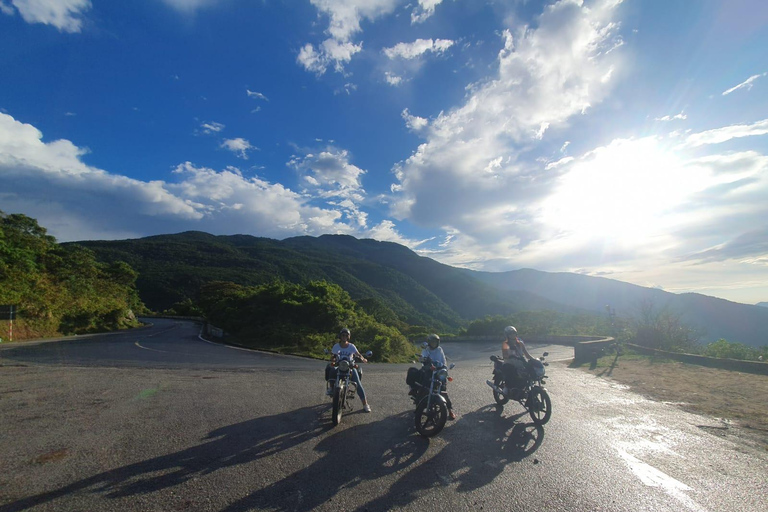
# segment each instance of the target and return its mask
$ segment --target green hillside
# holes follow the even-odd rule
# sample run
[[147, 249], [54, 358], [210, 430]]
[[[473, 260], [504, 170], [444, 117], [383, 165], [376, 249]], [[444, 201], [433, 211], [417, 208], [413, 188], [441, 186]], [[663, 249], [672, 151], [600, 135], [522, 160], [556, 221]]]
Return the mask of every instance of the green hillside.
[[340, 235], [325, 235], [318, 237], [296, 237], [280, 241], [243, 235], [215, 236], [198, 232], [185, 232], [180, 234], [156, 236], [132, 240], [79, 242], [107, 262], [125, 261], [139, 272], [138, 285], [141, 298], [152, 310], [163, 311], [184, 300], [199, 302], [201, 286], [214, 281], [227, 281], [246, 286], [262, 285], [278, 279], [297, 284], [324, 281], [337, 284], [357, 302], [380, 318], [390, 318], [389, 325], [421, 326], [429, 330], [453, 331], [472, 320], [487, 315], [506, 315], [525, 310], [576, 310], [526, 292], [500, 291], [457, 269], [420, 256], [398, 244]]

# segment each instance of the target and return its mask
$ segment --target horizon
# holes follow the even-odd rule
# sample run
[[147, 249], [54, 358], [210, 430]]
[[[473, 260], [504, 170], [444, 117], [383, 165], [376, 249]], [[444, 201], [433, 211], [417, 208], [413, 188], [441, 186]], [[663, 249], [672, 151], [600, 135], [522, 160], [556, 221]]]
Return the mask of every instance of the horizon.
[[648, 3], [632, 0], [501, 1], [479, 4], [466, 0], [311, 0], [287, 4], [238, 0], [149, 0], [135, 5], [93, 0], [0, 0], [0, 70], [0, 211], [34, 217], [57, 241], [120, 240], [188, 231], [273, 238], [341, 234], [399, 243], [422, 255], [454, 267], [493, 272], [523, 269], [584, 274], [676, 293], [696, 293], [751, 305], [768, 301], [768, 59], [768, 3], [753, 0]]

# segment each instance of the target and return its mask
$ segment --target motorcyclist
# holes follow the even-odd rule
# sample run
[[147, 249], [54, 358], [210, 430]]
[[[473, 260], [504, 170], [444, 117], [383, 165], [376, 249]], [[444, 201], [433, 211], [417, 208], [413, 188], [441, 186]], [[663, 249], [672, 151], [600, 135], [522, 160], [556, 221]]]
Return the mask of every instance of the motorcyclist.
[[[420, 360], [422, 363], [428, 360], [432, 362], [438, 368], [446, 365], [446, 356], [440, 344], [440, 337], [436, 334], [430, 334], [427, 339], [426, 345], [422, 351]], [[456, 419], [456, 415], [452, 409], [452, 403], [444, 388], [442, 395], [445, 397], [448, 410], [448, 419], [452, 420]], [[426, 368], [422, 368], [420, 382], [428, 381], [431, 376]], [[410, 394], [414, 394], [415, 390], [412, 387]]]
[[517, 337], [517, 329], [511, 325], [504, 328], [505, 339], [502, 343], [502, 356], [504, 360], [502, 371], [506, 385], [503, 391], [504, 395], [509, 396], [512, 389], [516, 388], [523, 376], [525, 371], [527, 361], [533, 359], [527, 350], [524, 342]]
[[[333, 387], [335, 382], [337, 369], [333, 365], [339, 357], [347, 357], [351, 360], [357, 359], [363, 362], [368, 363], [367, 359], [358, 351], [354, 344], [350, 343], [351, 331], [345, 327], [338, 334], [339, 341], [333, 347], [331, 351], [331, 363], [327, 364], [325, 374], [326, 378], [327, 388], [326, 394], [330, 396], [333, 394]], [[367, 401], [365, 392], [356, 369], [352, 368], [350, 372], [350, 377], [357, 386], [357, 391], [363, 405], [364, 412], [371, 412], [371, 408]]]

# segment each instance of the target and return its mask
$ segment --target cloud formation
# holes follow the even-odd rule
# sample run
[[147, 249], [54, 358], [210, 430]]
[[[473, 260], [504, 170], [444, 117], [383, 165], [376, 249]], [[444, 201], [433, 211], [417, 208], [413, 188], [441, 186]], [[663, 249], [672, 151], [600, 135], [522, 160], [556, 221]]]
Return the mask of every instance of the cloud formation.
[[10, 0], [10, 5], [0, 0], [0, 11], [8, 15], [14, 15], [13, 6], [27, 23], [40, 23], [53, 26], [62, 32], [77, 33], [82, 29], [84, 13], [92, 8], [90, 0]]
[[[200, 230], [214, 233], [247, 234], [280, 238], [297, 235], [319, 235], [325, 233], [361, 234], [357, 218], [352, 224], [341, 221], [345, 209], [311, 206], [311, 198], [258, 177], [247, 177], [235, 166], [219, 171], [186, 162], [176, 166], [171, 175], [176, 181], [155, 180], [146, 182], [117, 175], [85, 164], [80, 159], [88, 152], [67, 140], [44, 142], [42, 133], [32, 125], [21, 123], [9, 115], [0, 113], [0, 200], [4, 211], [20, 211], [36, 219], [61, 241], [107, 238], [128, 238], [189, 230]], [[342, 161], [344, 152], [326, 156], [321, 154], [313, 165], [305, 164], [320, 188], [337, 189], [336, 198], [351, 198], [363, 193], [358, 178], [362, 171]]]
[[753, 75], [743, 82], [723, 92], [721, 96], [725, 96], [734, 92], [740, 89], [745, 89], [750, 90], [753, 86], [753, 82], [762, 77], [768, 75], [768, 72], [760, 74]]

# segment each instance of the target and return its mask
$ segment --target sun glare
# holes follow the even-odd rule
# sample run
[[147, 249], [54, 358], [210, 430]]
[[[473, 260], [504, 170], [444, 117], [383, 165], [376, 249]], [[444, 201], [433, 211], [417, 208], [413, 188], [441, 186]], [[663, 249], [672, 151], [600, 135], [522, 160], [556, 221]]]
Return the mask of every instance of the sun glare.
[[660, 148], [657, 140], [652, 137], [638, 140], [618, 140], [606, 147], [596, 150], [572, 166], [570, 171], [561, 178], [560, 187], [544, 204], [543, 213], [545, 221], [563, 235], [584, 238], [610, 238], [616, 241], [625, 241], [662, 235], [673, 220], [675, 207], [703, 186], [700, 177], [696, 179], [696, 170], [686, 166], [673, 153]]

